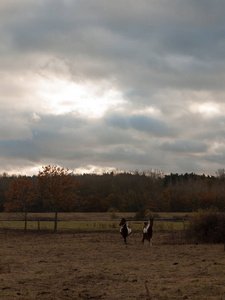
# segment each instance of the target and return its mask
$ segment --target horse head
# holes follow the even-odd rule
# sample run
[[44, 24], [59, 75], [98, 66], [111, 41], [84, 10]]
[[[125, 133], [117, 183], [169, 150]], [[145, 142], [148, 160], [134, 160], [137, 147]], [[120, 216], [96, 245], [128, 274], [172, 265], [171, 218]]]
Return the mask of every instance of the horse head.
[[119, 224], [119, 226], [124, 226], [125, 222], [126, 224], [126, 219], [124, 218], [122, 218]]
[[146, 228], [148, 226], [148, 222], [144, 222], [144, 228]]
[[154, 218], [150, 218], [150, 226], [152, 229], [153, 225]]

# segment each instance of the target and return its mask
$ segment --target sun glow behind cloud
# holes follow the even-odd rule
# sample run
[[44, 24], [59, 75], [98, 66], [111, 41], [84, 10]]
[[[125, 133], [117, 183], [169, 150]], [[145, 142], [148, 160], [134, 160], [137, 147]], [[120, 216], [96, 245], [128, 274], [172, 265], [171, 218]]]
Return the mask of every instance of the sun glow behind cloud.
[[38, 83], [38, 87], [39, 91], [38, 94], [41, 100], [47, 103], [47, 109], [51, 111], [52, 114], [64, 114], [70, 112], [77, 114], [83, 115], [89, 118], [98, 118], [102, 116], [108, 109], [118, 109], [119, 106], [125, 102], [122, 98], [121, 93], [111, 86], [107, 85], [102, 85], [95, 86], [92, 84], [76, 84], [76, 83], [61, 79], [54, 78], [50, 80], [42, 80]]
[[199, 113], [206, 116], [211, 116], [217, 114], [219, 114], [220, 111], [218, 107], [214, 104], [209, 103], [206, 103], [202, 104], [195, 104], [191, 106], [191, 111], [195, 113]]
[[202, 104], [204, 105], [200, 105], [199, 108], [199, 112], [205, 114], [209, 115], [219, 113], [219, 111], [217, 107], [214, 106], [216, 105], [206, 104]]

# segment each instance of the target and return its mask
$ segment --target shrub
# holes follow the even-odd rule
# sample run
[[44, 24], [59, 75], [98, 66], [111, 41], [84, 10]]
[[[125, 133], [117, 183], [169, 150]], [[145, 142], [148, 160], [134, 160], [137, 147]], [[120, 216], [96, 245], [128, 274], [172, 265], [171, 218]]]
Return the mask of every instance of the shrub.
[[118, 212], [118, 209], [114, 207], [110, 207], [107, 212], [111, 213], [111, 219], [115, 219], [117, 217], [116, 213]]
[[187, 235], [189, 238], [193, 238], [196, 242], [203, 242], [220, 243], [225, 242], [225, 215], [224, 213], [220, 213], [213, 210], [204, 210], [206, 211], [201, 210], [193, 214], [190, 219], [189, 225], [187, 231]]
[[149, 209], [145, 209], [143, 206], [142, 209], [141, 207], [137, 213], [136, 211], [135, 218], [137, 220], [148, 220], [152, 217], [156, 217], [155, 216], [151, 210]]
[[140, 208], [138, 212], [136, 212], [135, 217], [136, 220], [141, 220], [145, 218], [145, 209], [144, 208]]

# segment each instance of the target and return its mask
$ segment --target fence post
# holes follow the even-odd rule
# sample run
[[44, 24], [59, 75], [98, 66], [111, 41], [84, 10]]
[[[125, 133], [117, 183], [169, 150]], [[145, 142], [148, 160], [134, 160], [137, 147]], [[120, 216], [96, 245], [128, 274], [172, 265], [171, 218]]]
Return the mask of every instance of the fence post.
[[38, 231], [40, 231], [40, 218], [38, 216]]

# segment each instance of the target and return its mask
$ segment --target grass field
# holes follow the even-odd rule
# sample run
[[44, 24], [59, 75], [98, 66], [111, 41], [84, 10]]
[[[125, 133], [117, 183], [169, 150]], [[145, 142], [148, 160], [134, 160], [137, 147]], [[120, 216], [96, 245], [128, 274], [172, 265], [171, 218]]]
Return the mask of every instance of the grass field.
[[[29, 214], [28, 233], [23, 232], [24, 223], [20, 215], [1, 213], [0, 218], [0, 241], [1, 245], [0, 258], [0, 300], [63, 300], [67, 299], [76, 300], [86, 300], [90, 299], [101, 300], [132, 300], [179, 300], [183, 299], [196, 300], [225, 300], [225, 249], [223, 244], [195, 244], [186, 239], [184, 233], [184, 223], [175, 221], [178, 217], [181, 221], [184, 214], [166, 213], [157, 215], [153, 229], [153, 247], [141, 243], [143, 221], [134, 220], [135, 214], [87, 213], [59, 213], [58, 233], [52, 234], [54, 214]], [[128, 244], [124, 245], [119, 230], [119, 222], [122, 216], [128, 219], [133, 232], [128, 238]], [[41, 230], [37, 232], [38, 218], [40, 222]]]
[[[111, 221], [113, 222], [107, 221], [98, 222], [70, 221], [58, 221], [58, 230], [61, 231], [69, 230], [74, 231], [118, 231], [119, 226], [119, 222]], [[154, 225], [154, 231], [171, 231], [175, 230], [175, 231], [184, 229], [184, 224], [181, 222], [172, 222], [168, 221], [164, 222], [156, 221]], [[0, 229], [18, 229], [22, 230], [24, 227], [24, 221], [0, 221]], [[39, 230], [54, 230], [54, 221], [41, 221]], [[128, 222], [133, 231], [141, 231], [143, 226], [143, 222], [138, 221]], [[27, 229], [30, 230], [38, 230], [38, 221], [29, 221]]]
[[[135, 213], [119, 213], [115, 214], [109, 213], [59, 213], [58, 218], [58, 230], [65, 230], [98, 231], [102, 231], [107, 230], [114, 231], [118, 230], [119, 222], [122, 217], [125, 217], [129, 222], [129, 224], [132, 228], [132, 230], [137, 231], [141, 230], [143, 226], [143, 221], [135, 221]], [[185, 225], [182, 221], [182, 218], [186, 215], [183, 213], [157, 213], [157, 217], [155, 219], [154, 230], [166, 231], [177, 230], [183, 230]], [[28, 216], [28, 230], [34, 230], [39, 228], [42, 230], [52, 230], [54, 227], [54, 213], [30, 213]], [[24, 222], [21, 214], [11, 213], [0, 213], [0, 228], [5, 229], [24, 229]], [[182, 222], [177, 222], [176, 218], [180, 218]]]
[[154, 232], [152, 247], [141, 243], [141, 232], [134, 232], [128, 239], [128, 245], [124, 245], [119, 231], [85, 232], [68, 233], [68, 232], [54, 234], [47, 232], [28, 231], [25, 235], [24, 231], [0, 230], [0, 241], [1, 245], [0, 258], [0, 300], [63, 300], [68, 299], [79, 300], [98, 299], [107, 300], [129, 300], [133, 299], [140, 300], [179, 300], [183, 299], [196, 300], [225, 300], [225, 257], [224, 246], [220, 244], [185, 244], [177, 233], [159, 232]]
[[[78, 212], [80, 213], [59, 213], [57, 218], [61, 221], [104, 221], [119, 220], [123, 217], [124, 217], [128, 220], [132, 220], [136, 218], [135, 217], [136, 213], [128, 212], [120, 212], [112, 213], [108, 212], [98, 213], [99, 212], [92, 213], [86, 212], [88, 213], [82, 213]], [[191, 214], [192, 213], [180, 212], [161, 212], [159, 213], [154, 213], [155, 216], [156, 214], [156, 218], [163, 219], [172, 219], [178, 217], [182, 219], [182, 218]], [[41, 220], [52, 219], [53, 221], [54, 217], [54, 213], [29, 213], [28, 216], [29, 219], [33, 220], [33, 219], [37, 220], [38, 218]], [[2, 212], [1, 214], [0, 212], [0, 221], [5, 220], [15, 220], [22, 219], [22, 215], [19, 213], [6, 213]], [[148, 219], [148, 217], [145, 218]]]

